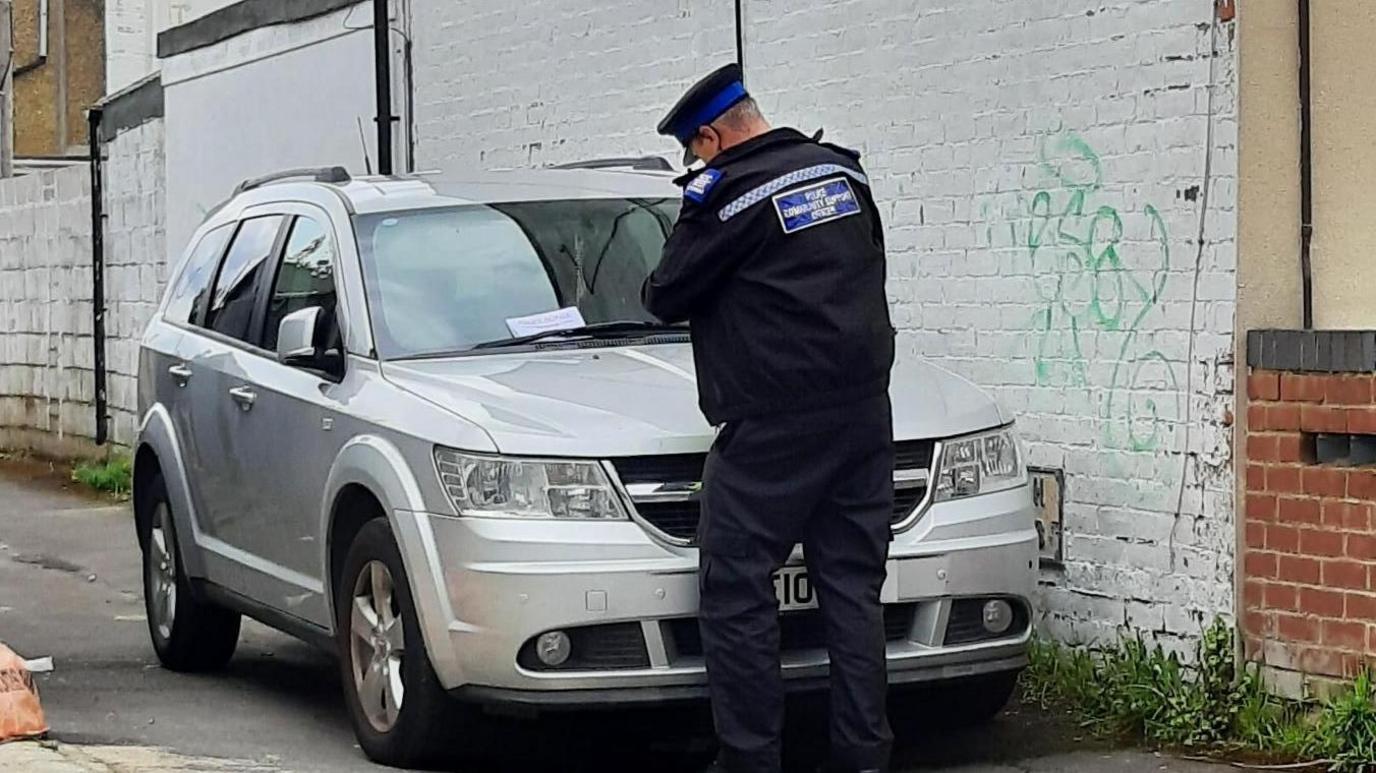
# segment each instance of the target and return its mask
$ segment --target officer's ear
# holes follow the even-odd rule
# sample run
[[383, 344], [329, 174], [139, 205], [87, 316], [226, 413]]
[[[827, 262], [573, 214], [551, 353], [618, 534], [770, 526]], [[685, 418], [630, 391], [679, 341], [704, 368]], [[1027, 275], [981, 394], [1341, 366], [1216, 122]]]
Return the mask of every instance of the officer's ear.
[[719, 150], [721, 146], [721, 138], [720, 134], [716, 128], [710, 125], [699, 126], [697, 133], [697, 137], [708, 144], [713, 149]]

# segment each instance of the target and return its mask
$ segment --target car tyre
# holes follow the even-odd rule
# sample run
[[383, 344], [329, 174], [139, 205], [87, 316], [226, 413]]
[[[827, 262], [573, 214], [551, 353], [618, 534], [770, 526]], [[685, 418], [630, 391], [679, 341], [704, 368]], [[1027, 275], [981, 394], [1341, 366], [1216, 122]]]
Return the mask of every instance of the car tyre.
[[143, 582], [146, 616], [151, 640], [159, 661], [168, 669], [181, 672], [200, 672], [216, 670], [227, 664], [236, 649], [239, 636], [241, 618], [239, 614], [215, 605], [197, 596], [186, 573], [164, 478], [159, 474], [154, 477], [141, 493], [139, 512], [147, 514], [140, 537], [143, 565]]
[[344, 693], [357, 740], [367, 756], [376, 763], [403, 768], [425, 767], [439, 762], [444, 749], [439, 739], [445, 734], [452, 734], [461, 720], [457, 704], [441, 686], [428, 657], [400, 552], [388, 523], [379, 517], [362, 526], [349, 549], [335, 591], [336, 632]]

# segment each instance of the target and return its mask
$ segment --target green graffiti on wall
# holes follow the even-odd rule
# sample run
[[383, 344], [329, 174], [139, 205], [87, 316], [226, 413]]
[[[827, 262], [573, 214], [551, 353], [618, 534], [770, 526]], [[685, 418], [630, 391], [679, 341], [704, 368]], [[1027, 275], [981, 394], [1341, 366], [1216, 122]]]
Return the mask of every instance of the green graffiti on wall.
[[[1169, 273], [1170, 247], [1166, 226], [1157, 208], [1149, 204], [1139, 213], [1125, 213], [1103, 200], [1103, 162], [1080, 136], [1068, 133], [1044, 137], [1038, 147], [1037, 186], [1031, 200], [1020, 199], [1018, 223], [1010, 222], [1010, 235], [1030, 259], [1039, 307], [1031, 321], [1033, 365], [1038, 386], [1086, 388], [1097, 400], [1105, 440], [1113, 446], [1145, 451], [1159, 447], [1172, 415], [1163, 415], [1158, 399], [1181, 400], [1174, 364], [1165, 354], [1151, 347], [1142, 329], [1150, 313], [1159, 309]], [[1126, 241], [1125, 219], [1147, 237]], [[1025, 228], [1025, 241], [1016, 237]]]

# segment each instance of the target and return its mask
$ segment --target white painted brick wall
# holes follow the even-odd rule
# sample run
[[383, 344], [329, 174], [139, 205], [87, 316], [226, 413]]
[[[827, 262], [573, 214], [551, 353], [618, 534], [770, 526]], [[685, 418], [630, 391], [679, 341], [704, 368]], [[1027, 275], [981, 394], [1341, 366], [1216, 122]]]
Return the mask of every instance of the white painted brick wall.
[[[92, 319], [92, 259], [89, 167], [79, 166], [0, 181], [0, 444], [63, 453], [80, 453], [95, 436]], [[163, 123], [158, 119], [126, 131], [105, 147], [107, 393], [111, 442], [128, 446], [135, 437], [137, 342], [159, 298], [166, 272], [163, 232], [164, 212]]]
[[[1182, 647], [1213, 615], [1233, 613], [1234, 538], [1230, 436], [1224, 418], [1231, 401], [1236, 252], [1236, 50], [1231, 25], [1213, 29], [1211, 0], [841, 0], [804, 6], [782, 0], [745, 0], [747, 81], [773, 119], [862, 149], [889, 226], [891, 296], [903, 357], [923, 357], [973, 378], [1017, 414], [1032, 463], [1066, 471], [1066, 563], [1043, 580], [1047, 630], [1072, 641], [1106, 636], [1125, 623]], [[680, 0], [675, 4], [541, 0], [518, 6], [486, 0], [458, 5], [418, 2], [414, 8], [420, 167], [523, 167], [598, 155], [672, 151], [652, 129], [686, 83], [734, 54], [732, 11], [724, 0]], [[1212, 123], [1213, 147], [1203, 250], [1198, 244], [1207, 132]]]
[[653, 129], [667, 107], [699, 74], [735, 59], [735, 38], [732, 0], [671, 0], [653, 3], [640, 1], [532, 0], [516, 4], [488, 0], [459, 4], [420, 0], [413, 4], [411, 23], [415, 42], [417, 154], [419, 169], [490, 169], [541, 165], [584, 158], [655, 153], [669, 157], [681, 155], [672, 142], [656, 136]]
[[[166, 183], [167, 187], [166, 252], [179, 255], [207, 213], [229, 196], [238, 182], [282, 169], [343, 164], [356, 173], [363, 171], [365, 154], [376, 160], [373, 120], [376, 114], [372, 39], [368, 6], [360, 4], [301, 22], [263, 27], [163, 60], [161, 79], [164, 88]], [[207, 138], [214, 138], [214, 152], [208, 152]], [[245, 113], [244, 105], [253, 105], [253, 112]]]
[[161, 68], [157, 56], [157, 35], [170, 27], [182, 24], [230, 4], [237, 0], [105, 0], [106, 93], [115, 93]]
[[[1232, 29], [1218, 30], [1218, 59], [1210, 58], [1212, 9], [1209, 0], [1003, 3], [986, 0], [941, 3], [841, 2], [801, 14], [780, 0], [748, 0], [747, 77], [766, 111], [781, 122], [827, 129], [832, 139], [864, 149], [878, 199], [890, 208], [891, 291], [904, 356], [922, 356], [971, 377], [1017, 413], [1033, 464], [1066, 470], [1066, 569], [1045, 574], [1046, 627], [1065, 639], [1092, 639], [1125, 624], [1179, 641], [1189, 640], [1213, 614], [1231, 615], [1234, 530], [1229, 432], [1222, 422], [1231, 398], [1235, 286], [1236, 86]], [[1205, 250], [1197, 247], [1212, 70], [1214, 147]], [[1195, 314], [1191, 365], [1191, 310]]]

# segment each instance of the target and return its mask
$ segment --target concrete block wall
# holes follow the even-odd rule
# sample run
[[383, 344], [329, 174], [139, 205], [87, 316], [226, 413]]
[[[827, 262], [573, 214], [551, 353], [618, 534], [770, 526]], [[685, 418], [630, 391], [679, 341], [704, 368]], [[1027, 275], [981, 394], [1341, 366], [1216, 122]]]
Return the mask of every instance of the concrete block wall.
[[[1236, 276], [1237, 79], [1235, 26], [1216, 21], [1211, 0], [931, 0], [843, 0], [804, 7], [783, 0], [743, 1], [747, 82], [773, 119], [863, 150], [888, 222], [891, 299], [905, 357], [923, 357], [974, 379], [1016, 414], [1033, 464], [1065, 471], [1063, 566], [1044, 573], [1045, 628], [1065, 639], [1090, 641], [1128, 626], [1183, 649], [1214, 615], [1233, 615], [1235, 540], [1231, 424]], [[486, 0], [457, 7], [430, 2], [414, 5], [419, 167], [498, 168], [643, 152], [675, 156], [673, 145], [652, 134], [657, 119], [695, 77], [734, 56], [733, 8], [719, 0], [680, 0], [657, 10], [638, 3], [540, 0], [518, 6]]]
[[118, 445], [131, 445], [136, 434], [138, 342], [161, 297], [169, 269], [169, 255], [165, 245], [165, 193], [164, 122], [158, 118], [124, 131], [106, 145], [105, 210], [107, 377], [111, 440]]
[[[57, 456], [83, 456], [95, 453], [94, 349], [90, 170], [86, 164], [0, 181], [0, 448], [33, 450]], [[168, 273], [163, 233], [165, 217], [162, 124], [158, 119], [127, 130], [105, 146], [106, 362], [110, 442], [130, 446], [136, 434], [136, 381], [139, 338], [160, 297]]]
[[94, 434], [94, 398], [91, 289], [91, 199], [88, 167], [82, 165], [0, 180], [0, 447], [30, 448], [54, 454], [83, 453]]

